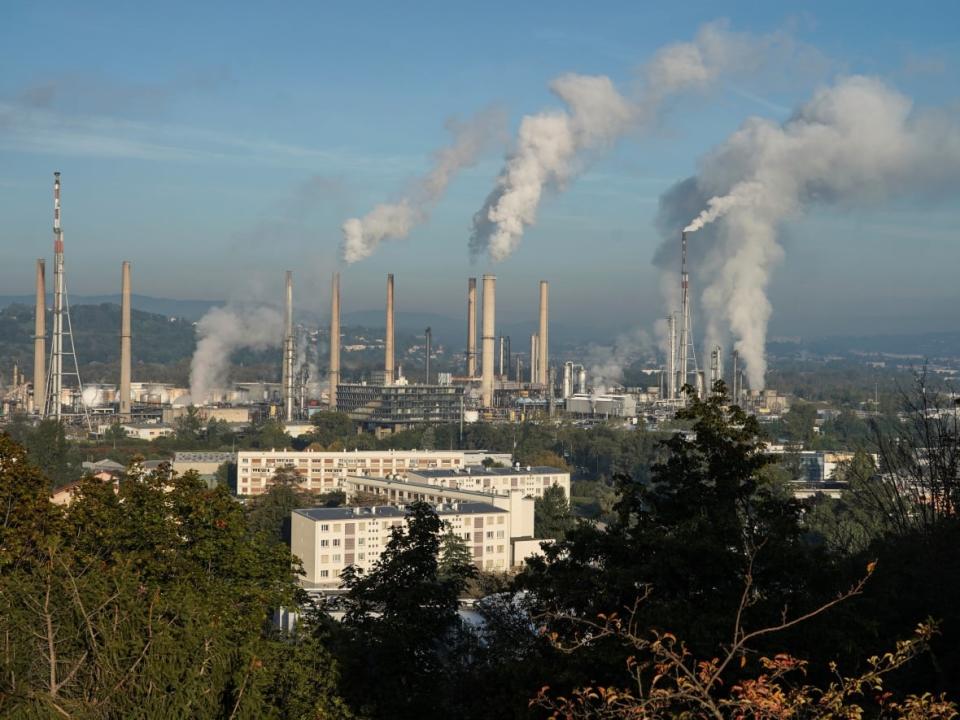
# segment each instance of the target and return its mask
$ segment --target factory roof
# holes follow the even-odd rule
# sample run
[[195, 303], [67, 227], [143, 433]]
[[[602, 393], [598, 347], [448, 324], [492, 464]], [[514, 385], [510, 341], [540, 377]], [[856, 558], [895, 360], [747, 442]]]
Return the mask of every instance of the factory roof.
[[441, 478], [471, 476], [510, 476], [534, 474], [564, 474], [569, 472], [563, 469], [550, 466], [524, 466], [509, 468], [488, 468], [484, 466], [468, 466], [462, 469], [455, 468], [443, 469], [427, 469], [408, 471], [412, 475], [428, 478]]
[[[308, 508], [296, 509], [292, 512], [315, 521], [327, 521], [378, 518], [402, 518], [409, 514], [409, 510], [388, 506], [372, 506], [374, 507]], [[489, 503], [475, 502], [459, 502], [438, 505], [434, 507], [439, 515], [484, 514], [508, 512]]]

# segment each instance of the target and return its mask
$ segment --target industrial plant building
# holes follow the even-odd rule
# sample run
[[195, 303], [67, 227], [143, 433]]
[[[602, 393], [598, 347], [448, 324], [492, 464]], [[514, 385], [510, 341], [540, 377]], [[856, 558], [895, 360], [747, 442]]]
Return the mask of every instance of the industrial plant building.
[[420, 424], [439, 424], [460, 422], [463, 412], [463, 402], [464, 388], [451, 385], [400, 384], [380, 385], [361, 383], [341, 383], [337, 387], [338, 410], [345, 413], [365, 429], [376, 433], [382, 430], [399, 431]]

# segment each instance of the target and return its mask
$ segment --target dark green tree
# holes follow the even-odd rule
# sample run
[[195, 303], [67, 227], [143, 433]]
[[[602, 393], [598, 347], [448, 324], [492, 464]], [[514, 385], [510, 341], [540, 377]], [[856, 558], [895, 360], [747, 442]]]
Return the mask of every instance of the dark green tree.
[[451, 527], [447, 527], [441, 538], [438, 571], [440, 579], [454, 580], [462, 576], [467, 568], [473, 567], [471, 552], [465, 540], [454, 532]]
[[534, 532], [536, 537], [562, 540], [573, 527], [575, 522], [571, 512], [569, 502], [563, 489], [558, 486], [552, 486], [544, 490], [542, 497], [535, 499], [534, 522]]
[[248, 504], [250, 528], [275, 541], [284, 543], [289, 547], [291, 528], [291, 513], [295, 508], [313, 507], [316, 503], [316, 498], [299, 487], [300, 477], [294, 472], [281, 468], [274, 475], [266, 492], [251, 499]]
[[330, 446], [334, 441], [339, 441], [346, 446], [356, 433], [356, 429], [353, 423], [345, 413], [337, 412], [320, 412], [313, 415], [311, 419], [313, 426], [311, 433], [311, 441], [316, 442], [325, 447]]
[[464, 659], [465, 632], [461, 627], [458, 615], [458, 600], [475, 570], [470, 564], [452, 564], [441, 577], [438, 558], [441, 542], [442, 523], [434, 509], [425, 502], [410, 505], [406, 526], [395, 527], [381, 557], [366, 576], [350, 566], [341, 576], [346, 588], [346, 613], [341, 627], [340, 652], [346, 695], [360, 715], [375, 718], [450, 718], [463, 700], [456, 697], [456, 677]]

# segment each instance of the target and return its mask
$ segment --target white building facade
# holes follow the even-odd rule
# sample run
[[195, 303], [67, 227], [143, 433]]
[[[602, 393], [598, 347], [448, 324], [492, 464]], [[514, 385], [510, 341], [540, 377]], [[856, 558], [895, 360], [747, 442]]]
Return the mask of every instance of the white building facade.
[[[298, 509], [293, 511], [291, 525], [291, 552], [303, 562], [305, 575], [301, 580], [305, 587], [334, 588], [341, 586], [340, 574], [350, 565], [368, 573], [379, 559], [391, 537], [392, 529], [406, 524], [407, 511], [391, 506], [372, 507], [322, 508]], [[477, 567], [484, 570], [505, 572], [512, 566], [511, 513], [490, 503], [464, 502], [436, 506], [438, 515], [449, 529], [463, 539]]]

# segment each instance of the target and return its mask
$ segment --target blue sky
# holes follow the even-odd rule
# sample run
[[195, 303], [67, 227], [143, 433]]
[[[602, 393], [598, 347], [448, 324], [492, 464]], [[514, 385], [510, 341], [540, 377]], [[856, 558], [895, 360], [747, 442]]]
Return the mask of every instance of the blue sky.
[[[471, 216], [482, 204], [502, 163], [503, 147], [455, 179], [427, 223], [344, 272], [344, 311], [380, 306], [384, 273], [396, 273], [398, 309], [460, 314], [466, 276], [493, 270], [498, 276], [498, 315], [513, 322], [534, 316], [537, 279], [551, 279], [553, 320], [603, 333], [649, 323], [661, 314], [658, 273], [650, 263], [658, 241], [652, 222], [660, 193], [695, 170], [699, 159], [752, 114], [781, 120], [817, 86], [844, 72], [878, 75], [923, 105], [960, 107], [960, 5], [954, 2], [660, 3], [243, 3], [8, 3], [0, 13], [0, 294], [30, 293], [33, 260], [51, 254], [51, 172], [63, 171], [63, 218], [71, 293], [116, 292], [121, 259], [133, 261], [136, 292], [183, 298], [279, 298], [284, 269], [294, 269], [299, 304], [323, 310], [344, 220], [398, 196], [448, 138], [443, 123], [495, 103], [507, 112], [512, 131], [524, 114], [559, 105], [547, 90], [550, 79], [565, 72], [604, 74], [629, 88], [637, 66], [666, 44], [689, 40], [703, 23], [726, 17], [733, 30], [756, 33], [785, 31], [817, 52], [817, 62], [724, 82], [710, 92], [673, 103], [654, 132], [629, 137], [593, 162], [563, 193], [547, 196], [519, 251], [502, 264], [469, 263], [467, 245]], [[927, 208], [905, 204], [868, 212], [816, 212], [784, 229], [786, 259], [772, 280], [773, 335], [957, 329], [960, 204], [944, 203]]]

